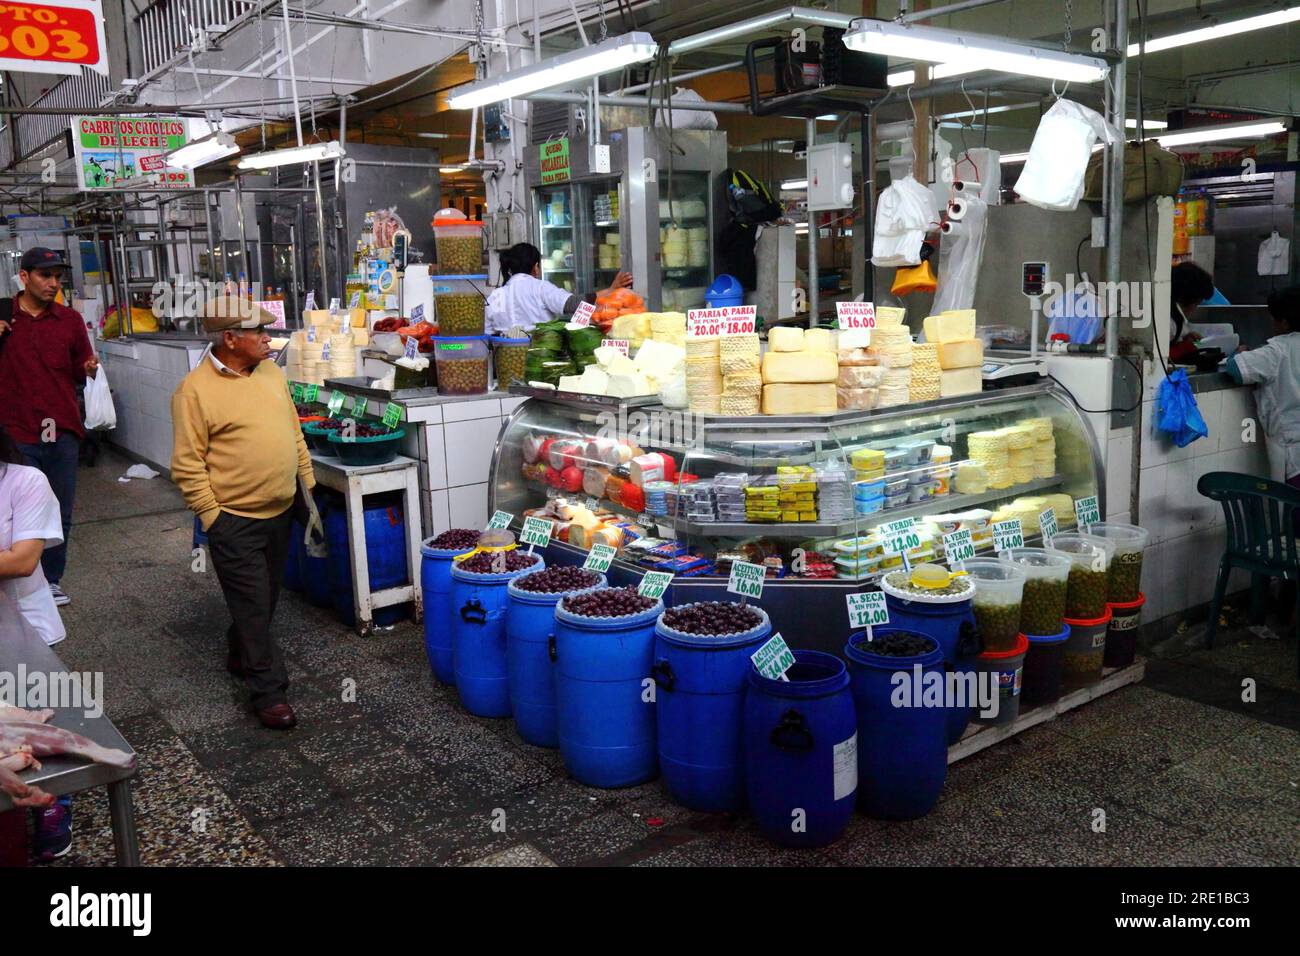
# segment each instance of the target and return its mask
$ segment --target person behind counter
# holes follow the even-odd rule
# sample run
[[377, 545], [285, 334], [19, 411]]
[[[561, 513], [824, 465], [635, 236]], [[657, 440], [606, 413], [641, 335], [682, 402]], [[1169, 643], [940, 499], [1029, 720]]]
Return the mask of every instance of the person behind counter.
[[1196, 350], [1199, 335], [1185, 328], [1193, 314], [1201, 304], [1216, 294], [1212, 277], [1206, 270], [1191, 262], [1181, 262], [1171, 269], [1171, 323], [1169, 357], [1170, 363], [1188, 362]]
[[[559, 315], [572, 315], [583, 300], [579, 295], [572, 294], [541, 278], [541, 252], [530, 243], [518, 243], [500, 254], [502, 285], [489, 295], [485, 310], [488, 331], [498, 335], [518, 326], [530, 331], [539, 323], [551, 320]], [[633, 276], [620, 270], [609, 288], [611, 292], [631, 285]]]

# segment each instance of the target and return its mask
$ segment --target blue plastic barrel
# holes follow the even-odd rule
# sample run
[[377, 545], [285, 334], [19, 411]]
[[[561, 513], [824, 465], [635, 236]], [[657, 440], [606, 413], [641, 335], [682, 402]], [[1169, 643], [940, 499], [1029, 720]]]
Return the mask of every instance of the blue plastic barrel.
[[549, 651], [549, 643], [554, 634], [555, 606], [565, 596], [608, 586], [605, 575], [596, 573], [599, 581], [586, 588], [565, 592], [541, 593], [526, 591], [517, 587], [520, 578], [511, 579], [507, 587], [509, 599], [506, 612], [506, 649], [511, 709], [518, 733], [523, 740], [536, 746], [554, 748], [559, 746], [553, 669]]
[[568, 612], [558, 603], [555, 610], [554, 667], [559, 747], [568, 773], [581, 783], [602, 788], [626, 787], [645, 782], [656, 777], [656, 710], [649, 682], [654, 650], [655, 621], [665, 608], [660, 600], [652, 608], [634, 615], [615, 618], [586, 617]]
[[744, 709], [744, 749], [747, 798], [757, 826], [768, 839], [785, 846], [808, 848], [827, 845], [839, 837], [852, 815], [858, 779], [855, 749], [857, 730], [845, 663], [833, 655], [809, 650], [794, 650], [795, 663], [786, 673], [787, 681], [767, 679], [750, 666]]
[[706, 303], [709, 308], [720, 308], [730, 306], [740, 306], [744, 304], [744, 288], [736, 278], [728, 274], [720, 274], [706, 292]]
[[[858, 805], [866, 815], [887, 820], [906, 820], [924, 816], [933, 808], [943, 789], [947, 771], [947, 711], [941, 706], [926, 706], [923, 683], [917, 683], [915, 665], [920, 667], [921, 681], [945, 678], [943, 651], [931, 636], [932, 648], [924, 654], [906, 657], [884, 656], [870, 652], [864, 631], [854, 634], [846, 647], [858, 724]], [[874, 628], [877, 639], [902, 628]]]
[[434, 676], [441, 683], [454, 686], [455, 681], [451, 637], [452, 609], [450, 599], [452, 558], [474, 549], [437, 549], [430, 546], [433, 537], [422, 542], [421, 583], [424, 608], [424, 633], [426, 650]]
[[464, 707], [473, 715], [488, 717], [508, 717], [511, 713], [507, 662], [505, 621], [508, 602], [507, 584], [513, 578], [545, 567], [541, 554], [536, 554], [534, 565], [513, 572], [477, 573], [464, 570], [457, 562], [452, 563], [450, 605], [454, 681]]
[[[975, 673], [978, 656], [982, 648], [976, 629], [971, 598], [943, 603], [919, 599], [911, 600], [893, 593], [885, 586], [886, 602], [890, 618], [889, 627], [923, 634], [937, 640], [943, 653], [945, 670], [965, 675]], [[955, 706], [948, 709], [946, 739], [949, 744], [956, 743], [962, 736], [971, 718], [973, 708]]]
[[763, 609], [755, 607], [763, 620], [748, 631], [731, 635], [705, 636], [686, 634], [669, 627], [662, 618], [657, 622], [653, 674], [655, 680], [658, 729], [658, 757], [667, 790], [676, 802], [691, 809], [708, 812], [733, 811], [743, 806], [745, 797], [743, 737], [745, 692], [753, 653], [771, 634], [771, 622]]
[[[368, 495], [364, 501], [364, 522], [369, 588], [373, 592], [408, 584], [410, 579], [407, 563], [406, 529], [401, 494]], [[355, 609], [352, 588], [352, 564], [349, 546], [347, 510], [340, 500], [338, 507], [331, 508], [323, 517], [328, 550], [327, 579], [333, 605], [342, 622], [351, 625], [355, 623]], [[372, 609], [372, 620], [376, 626], [389, 626], [409, 615], [409, 604]]]
[[[304, 591], [310, 603], [320, 607], [328, 607], [332, 605], [328, 566], [328, 559], [324, 557], [317, 558], [310, 555], [304, 545], [299, 554], [300, 575]], [[313, 493], [322, 522], [326, 521], [330, 513], [344, 509], [343, 499], [340, 495], [318, 487]]]
[[295, 520], [291, 522], [285, 565], [282, 582], [282, 586], [290, 591], [301, 592], [304, 587], [301, 572], [300, 553], [303, 549], [304, 526]]

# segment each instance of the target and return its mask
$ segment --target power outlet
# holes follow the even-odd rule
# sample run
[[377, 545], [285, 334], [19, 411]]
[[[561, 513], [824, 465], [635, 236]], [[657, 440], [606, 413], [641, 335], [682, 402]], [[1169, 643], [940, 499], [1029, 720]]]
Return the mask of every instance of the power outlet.
[[607, 174], [611, 172], [611, 146], [604, 144], [596, 144], [592, 146], [591, 167], [592, 172], [596, 173]]
[[1091, 248], [1104, 248], [1106, 244], [1106, 221], [1104, 217], [1100, 216], [1095, 216], [1091, 218]]

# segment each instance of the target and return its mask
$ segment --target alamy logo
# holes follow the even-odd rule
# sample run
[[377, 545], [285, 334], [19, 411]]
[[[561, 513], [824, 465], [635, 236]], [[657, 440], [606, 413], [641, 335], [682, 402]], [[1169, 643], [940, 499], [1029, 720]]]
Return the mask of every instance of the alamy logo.
[[1064, 283], [1051, 280], [1044, 284], [1044, 311], [1048, 310], [1050, 306], [1068, 293], [1090, 295], [1094, 298], [1096, 318], [1112, 316], [1132, 320], [1132, 328], [1145, 328], [1149, 326], [1154, 314], [1152, 283], [1143, 281], [1115, 282], [1107, 281], [1095, 282], [1077, 279], [1073, 274], [1067, 273]]
[[197, 317], [202, 315], [207, 302], [218, 299], [217, 317], [237, 317], [244, 319], [252, 317], [255, 303], [265, 299], [261, 282], [241, 283], [246, 287], [237, 293], [229, 288], [229, 279], [223, 282], [195, 279], [188, 282], [184, 276], [176, 276], [170, 281], [160, 281], [155, 283], [152, 290], [152, 310], [155, 316]]
[[151, 893], [81, 893], [78, 886], [73, 885], [69, 893], [56, 893], [51, 898], [50, 926], [64, 928], [89, 927], [130, 927], [136, 937], [147, 936], [151, 933]]
[[919, 664], [914, 664], [911, 671], [898, 670], [891, 675], [891, 705], [897, 708], [943, 707], [948, 708], [978, 707], [982, 718], [994, 718], [999, 713], [1000, 701], [999, 691], [1000, 675], [995, 671], [967, 672], [926, 670]]
[[104, 714], [102, 705], [104, 680], [103, 672], [48, 672], [37, 670], [29, 671], [24, 663], [20, 663], [15, 671], [0, 670], [0, 703], [28, 710], [39, 710], [48, 708], [81, 710], [86, 718], [95, 718]]

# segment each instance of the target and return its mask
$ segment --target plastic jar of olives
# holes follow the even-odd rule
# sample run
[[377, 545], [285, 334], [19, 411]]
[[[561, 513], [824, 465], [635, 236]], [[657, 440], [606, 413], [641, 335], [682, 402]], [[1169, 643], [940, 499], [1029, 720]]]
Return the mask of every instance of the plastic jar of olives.
[[481, 336], [485, 330], [485, 294], [474, 281], [440, 276], [433, 278], [433, 298], [439, 335], [446, 337]]
[[1099, 618], [1106, 611], [1109, 567], [1114, 551], [1114, 543], [1104, 537], [1072, 532], [1056, 535], [1049, 549], [1067, 555], [1073, 563], [1069, 573], [1065, 617], [1084, 620]]
[[[479, 221], [467, 220], [457, 210], [444, 210], [434, 217], [433, 223], [438, 271], [442, 274], [476, 274], [483, 272], [483, 224]], [[455, 216], [443, 215], [455, 212]]]
[[1105, 538], [1113, 543], [1115, 548], [1108, 570], [1107, 599], [1109, 603], [1128, 603], [1136, 600], [1141, 591], [1141, 577], [1143, 553], [1149, 537], [1148, 531], [1136, 525], [1112, 522], [1089, 525], [1089, 534]]
[[488, 391], [488, 347], [486, 337], [433, 337], [439, 395], [460, 395], [483, 394]]
[[1101, 678], [1104, 662], [1107, 632], [1112, 615], [1108, 607], [1103, 614], [1091, 619], [1069, 620], [1070, 633], [1062, 660], [1062, 686], [1065, 691], [1075, 690], [1093, 683]]
[[1033, 636], [1050, 636], [1061, 632], [1066, 606], [1069, 574], [1073, 563], [1066, 555], [1039, 548], [1014, 548], [1002, 553], [1001, 557], [1021, 567], [1027, 575], [1023, 593], [1021, 612], [1021, 632]]
[[1019, 641], [1023, 593], [1027, 575], [1024, 569], [1013, 563], [993, 558], [978, 558], [965, 561], [965, 570], [975, 584], [975, 592], [972, 603], [977, 629], [982, 637], [985, 651], [1002, 652], [1014, 649]]
[[499, 337], [495, 336], [490, 338], [493, 349], [493, 360], [497, 389], [505, 391], [514, 382], [527, 383], [526, 359], [531, 340], [527, 336], [519, 338]]

